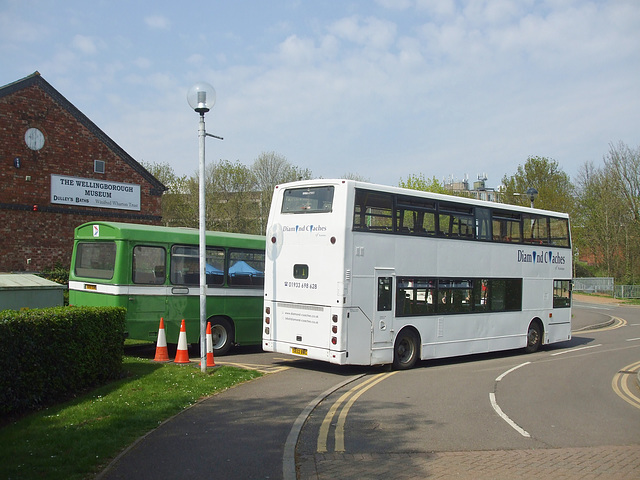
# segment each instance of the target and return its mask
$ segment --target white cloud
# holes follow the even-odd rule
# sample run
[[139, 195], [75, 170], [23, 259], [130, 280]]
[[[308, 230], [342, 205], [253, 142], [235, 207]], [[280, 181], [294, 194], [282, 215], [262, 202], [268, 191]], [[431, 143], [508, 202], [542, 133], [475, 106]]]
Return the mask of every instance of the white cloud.
[[375, 0], [377, 4], [385, 8], [392, 10], [406, 10], [412, 6], [412, 0]]
[[152, 15], [144, 18], [145, 24], [152, 29], [166, 30], [170, 28], [171, 23], [169, 19], [164, 16], [160, 15]]
[[149, 58], [143, 57], [139, 57], [133, 61], [133, 64], [140, 69], [149, 69], [153, 64], [153, 63]]
[[356, 16], [340, 19], [328, 27], [329, 32], [337, 37], [353, 42], [360, 45], [380, 50], [388, 49], [394, 42], [396, 35], [396, 24], [392, 22], [372, 17], [362, 19]]
[[[136, 159], [171, 163], [178, 173], [192, 173], [197, 166], [196, 116], [186, 103], [186, 90], [199, 79], [212, 83], [218, 92], [216, 107], [207, 115], [207, 129], [226, 138], [207, 145], [208, 162], [223, 158], [250, 164], [262, 151], [275, 151], [324, 178], [350, 172], [360, 173], [374, 181], [393, 184], [410, 173], [463, 176], [487, 171], [492, 186], [530, 155], [553, 156], [570, 175], [579, 161], [600, 159], [610, 141], [636, 142], [640, 94], [638, 57], [640, 5], [636, 0], [490, 0], [381, 0], [370, 2], [301, 3], [294, 8], [275, 1], [253, 3], [254, 18], [231, 2], [207, 30], [195, 31], [184, 7], [165, 12], [167, 16], [147, 16], [143, 7], [135, 7], [128, 19], [108, 2], [100, 4], [99, 12], [86, 11], [73, 22], [53, 7], [35, 16], [31, 11], [7, 17], [0, 12], [0, 47], [6, 84], [37, 70]], [[35, 46], [11, 37], [30, 32], [41, 35]], [[140, 18], [145, 18], [147, 28], [140, 29]], [[16, 25], [12, 34], [3, 30]]]
[[451, 16], [456, 12], [456, 7], [455, 0], [416, 0], [416, 6], [419, 11], [425, 11], [432, 15], [436, 17]]
[[199, 54], [192, 54], [187, 57], [186, 62], [189, 64], [194, 65], [196, 66], [201, 65], [205, 62], [205, 58], [203, 55]]
[[72, 47], [77, 50], [84, 54], [89, 55], [93, 55], [97, 53], [98, 49], [94, 38], [83, 35], [78, 34], [73, 37], [72, 42]]
[[278, 46], [279, 56], [282, 61], [288, 64], [298, 64], [311, 62], [314, 58], [315, 48], [312, 40], [299, 37], [295, 35], [291, 35], [283, 42]]

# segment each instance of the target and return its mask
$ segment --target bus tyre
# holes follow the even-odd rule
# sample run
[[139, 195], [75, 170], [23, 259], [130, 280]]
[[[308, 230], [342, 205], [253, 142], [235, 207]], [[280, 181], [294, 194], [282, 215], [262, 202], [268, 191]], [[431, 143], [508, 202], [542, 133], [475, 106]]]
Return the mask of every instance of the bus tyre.
[[231, 324], [227, 319], [220, 317], [215, 317], [210, 320], [211, 324], [211, 331], [214, 355], [226, 355], [233, 344], [234, 340], [233, 328]]
[[528, 328], [527, 337], [527, 344], [525, 348], [525, 353], [532, 353], [536, 352], [539, 348], [541, 344], [542, 340], [542, 334], [540, 326], [538, 322], [534, 320], [530, 324]]
[[405, 329], [398, 334], [395, 341], [394, 348], [393, 367], [397, 370], [406, 370], [414, 367], [418, 358], [419, 352], [419, 338], [415, 331], [409, 329]]

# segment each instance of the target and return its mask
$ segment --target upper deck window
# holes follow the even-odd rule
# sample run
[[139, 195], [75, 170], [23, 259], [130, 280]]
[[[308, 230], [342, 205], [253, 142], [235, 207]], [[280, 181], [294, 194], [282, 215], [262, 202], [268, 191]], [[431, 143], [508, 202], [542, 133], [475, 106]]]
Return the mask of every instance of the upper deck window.
[[321, 186], [315, 187], [294, 188], [285, 190], [281, 213], [294, 213], [298, 214], [313, 213], [327, 213], [332, 211], [334, 188], [333, 186]]

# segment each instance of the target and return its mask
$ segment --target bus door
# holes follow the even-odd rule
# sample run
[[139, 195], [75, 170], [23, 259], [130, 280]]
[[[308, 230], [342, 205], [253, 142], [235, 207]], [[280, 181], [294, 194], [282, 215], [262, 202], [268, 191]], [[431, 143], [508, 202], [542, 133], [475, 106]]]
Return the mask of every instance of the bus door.
[[395, 303], [395, 273], [393, 269], [387, 268], [375, 268], [375, 302], [374, 309], [373, 344], [386, 344], [392, 341], [394, 310], [393, 306]]

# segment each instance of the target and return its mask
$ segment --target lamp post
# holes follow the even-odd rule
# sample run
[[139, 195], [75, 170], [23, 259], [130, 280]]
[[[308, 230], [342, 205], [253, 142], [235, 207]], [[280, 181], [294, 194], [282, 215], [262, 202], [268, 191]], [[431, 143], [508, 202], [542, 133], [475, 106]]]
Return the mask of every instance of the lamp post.
[[534, 202], [538, 195], [538, 190], [532, 187], [530, 187], [526, 192], [526, 194], [530, 201], [532, 203], [530, 204], [531, 208], [534, 208]]
[[204, 373], [207, 367], [206, 362], [206, 246], [205, 203], [205, 139], [206, 135], [204, 116], [215, 104], [216, 96], [215, 90], [210, 84], [203, 82], [199, 82], [192, 86], [187, 93], [187, 99], [190, 106], [200, 115], [198, 135], [199, 143], [199, 285], [200, 307], [200, 341], [201, 371]]
[[526, 196], [530, 201], [530, 207], [534, 209], [534, 202], [539, 194], [538, 190], [532, 187], [530, 187], [525, 193], [521, 193], [517, 192], [512, 193], [513, 196]]

